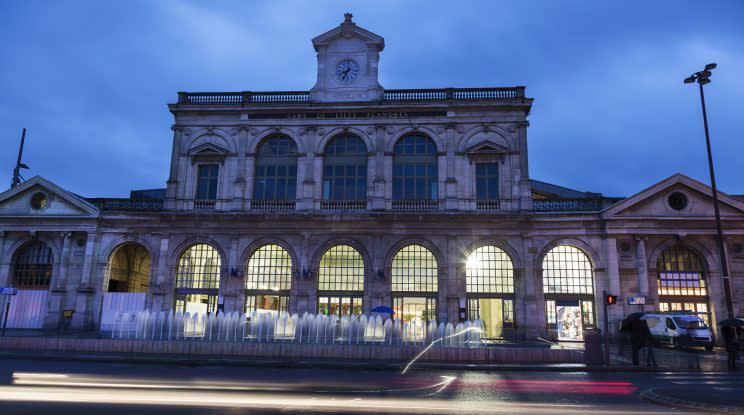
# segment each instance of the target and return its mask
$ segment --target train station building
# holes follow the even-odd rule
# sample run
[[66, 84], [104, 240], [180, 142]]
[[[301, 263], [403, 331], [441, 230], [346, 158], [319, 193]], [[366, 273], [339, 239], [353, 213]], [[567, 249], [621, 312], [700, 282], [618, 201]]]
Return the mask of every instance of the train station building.
[[[603, 291], [620, 296], [607, 315], [613, 328], [631, 311], [689, 310], [712, 324], [727, 316], [711, 192], [707, 185], [678, 173], [626, 197], [606, 197], [532, 179], [528, 167], [528, 129], [532, 102], [523, 86], [478, 88], [386, 89], [378, 83], [378, 64], [386, 45], [382, 37], [358, 26], [348, 14], [341, 24], [311, 40], [317, 55], [317, 82], [309, 91], [181, 92], [168, 108], [174, 117], [169, 173], [164, 189], [138, 190], [121, 199], [82, 197], [53, 183], [54, 178], [34, 177], [0, 194], [0, 286], [19, 288], [8, 313], [8, 328], [55, 329], [72, 310], [72, 327], [104, 331], [117, 311], [178, 310], [201, 313], [262, 310], [268, 313], [368, 314], [376, 306], [390, 306], [402, 320], [443, 321], [483, 320], [489, 338], [552, 338], [581, 341], [583, 331], [604, 321]], [[740, 315], [744, 301], [744, 197], [719, 193], [735, 314]], [[574, 160], [555, 160], [560, 168], [578, 168]]]

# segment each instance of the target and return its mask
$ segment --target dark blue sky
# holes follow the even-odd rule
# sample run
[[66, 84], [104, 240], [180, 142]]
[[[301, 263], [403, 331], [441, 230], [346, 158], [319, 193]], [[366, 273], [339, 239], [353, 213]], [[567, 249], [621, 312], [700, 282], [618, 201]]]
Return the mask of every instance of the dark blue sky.
[[0, 189], [8, 186], [22, 126], [29, 129], [24, 161], [32, 167], [26, 178], [38, 174], [74, 192], [91, 197], [127, 197], [129, 189], [164, 187], [168, 172], [172, 118], [165, 105], [176, 100], [178, 90], [217, 91], [310, 89], [314, 84], [316, 64], [311, 38], [341, 23], [344, 12], [351, 10], [358, 25], [386, 37], [386, 47], [380, 61], [380, 81], [385, 88], [469, 87], [527, 85], [527, 94], [535, 99], [529, 131], [530, 177], [570, 187], [616, 196], [631, 195], [678, 171], [709, 183], [697, 86], [683, 85], [682, 79], [710, 62], [719, 63], [706, 93], [719, 186], [724, 192], [743, 195], [742, 166], [744, 162], [744, 2], [738, 1], [468, 1], [233, 1], [6, 1], [0, 5], [0, 166]]

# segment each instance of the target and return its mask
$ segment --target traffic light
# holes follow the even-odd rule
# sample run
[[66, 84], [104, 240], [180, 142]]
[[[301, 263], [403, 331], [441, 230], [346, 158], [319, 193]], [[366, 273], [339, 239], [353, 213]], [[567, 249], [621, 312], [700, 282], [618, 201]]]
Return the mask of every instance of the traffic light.
[[613, 305], [617, 304], [618, 296], [609, 294], [606, 294], [605, 297], [605, 301], [606, 305]]

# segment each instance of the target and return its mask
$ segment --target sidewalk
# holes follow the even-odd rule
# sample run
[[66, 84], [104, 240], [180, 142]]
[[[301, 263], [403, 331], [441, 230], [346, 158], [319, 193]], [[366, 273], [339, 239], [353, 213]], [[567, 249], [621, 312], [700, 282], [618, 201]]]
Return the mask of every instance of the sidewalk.
[[[654, 354], [659, 370], [689, 371], [712, 372], [727, 372], [727, 356], [725, 352], [722, 348], [715, 348], [713, 352], [708, 352], [701, 349], [675, 349], [670, 347], [660, 346], [654, 347]], [[632, 352], [630, 347], [626, 347], [623, 354], [619, 354], [619, 348], [615, 345], [611, 345], [611, 360], [614, 365], [632, 365]], [[647, 352], [645, 348], [640, 351], [639, 356], [640, 365], [645, 367]]]
[[677, 408], [684, 408], [689, 410], [720, 413], [731, 413], [744, 414], [744, 395], [733, 390], [722, 390], [719, 388], [703, 385], [690, 385], [688, 386], [681, 386], [660, 388], [656, 388], [641, 392], [640, 396], [645, 399], [654, 403]]

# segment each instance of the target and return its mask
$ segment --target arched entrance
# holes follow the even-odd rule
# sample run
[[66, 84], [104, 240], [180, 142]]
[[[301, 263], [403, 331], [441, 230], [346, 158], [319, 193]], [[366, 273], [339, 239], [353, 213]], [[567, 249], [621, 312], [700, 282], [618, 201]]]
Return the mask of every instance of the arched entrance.
[[148, 291], [150, 280], [151, 259], [147, 249], [137, 242], [127, 242], [114, 249], [108, 261], [102, 288], [104, 293], [101, 309], [100, 329], [104, 331], [111, 330], [115, 321], [116, 313], [141, 311], [145, 309], [146, 295]]
[[[52, 250], [44, 241], [35, 240], [22, 245], [14, 254], [11, 265], [11, 286], [19, 290], [16, 295], [6, 299], [10, 301], [6, 327], [11, 328], [36, 329], [42, 329], [46, 315], [48, 295], [53, 269], [54, 258]], [[2, 303], [3, 311], [7, 308]]]

